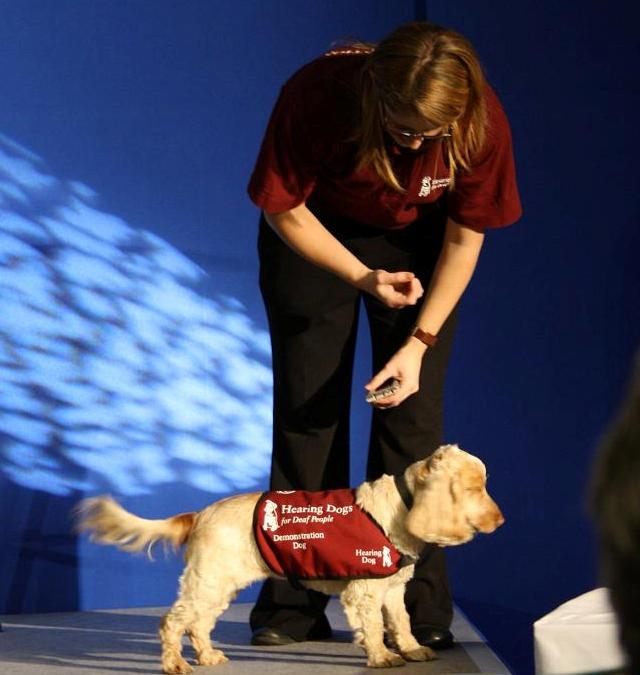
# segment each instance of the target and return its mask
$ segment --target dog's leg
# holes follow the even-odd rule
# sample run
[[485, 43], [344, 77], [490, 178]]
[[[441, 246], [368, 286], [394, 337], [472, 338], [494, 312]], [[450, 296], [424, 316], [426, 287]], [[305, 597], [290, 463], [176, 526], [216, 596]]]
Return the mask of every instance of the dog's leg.
[[405, 664], [404, 659], [384, 646], [384, 626], [382, 612], [382, 594], [386, 589], [383, 585], [369, 582], [365, 580], [354, 580], [348, 584], [340, 597], [347, 619], [355, 634], [355, 642], [364, 648], [367, 655], [367, 666], [372, 667], [383, 667], [400, 666]]
[[[184, 631], [188, 635], [196, 653], [196, 661], [198, 665], [211, 666], [222, 664], [228, 660], [222, 651], [213, 648], [210, 638], [210, 634], [218, 617], [228, 608], [230, 602], [236, 594], [239, 587], [231, 577], [225, 577], [222, 570], [207, 569], [205, 574], [197, 565], [187, 567], [180, 583], [180, 594], [172, 609], [162, 622], [161, 637], [163, 645], [163, 668], [165, 672], [178, 673], [190, 672], [191, 668], [178, 654], [179, 661], [176, 669], [176, 638], [180, 639]], [[185, 665], [189, 670], [184, 670]]]
[[436, 652], [430, 648], [419, 644], [411, 632], [410, 625], [410, 619], [404, 602], [405, 584], [391, 586], [385, 595], [383, 608], [390, 636], [395, 643], [404, 659], [408, 661], [429, 661], [437, 658]]
[[236, 586], [230, 583], [226, 589], [221, 587], [221, 583], [215, 582], [199, 594], [197, 612], [193, 621], [187, 629], [188, 634], [196, 654], [197, 664], [204, 666], [212, 666], [221, 664], [229, 660], [221, 650], [213, 648], [210, 637], [212, 631], [219, 616], [228, 608], [231, 601], [237, 594]]
[[182, 674], [192, 672], [192, 668], [181, 655], [182, 647], [182, 639], [189, 617], [189, 611], [181, 602], [179, 597], [168, 613], [161, 618], [159, 633], [162, 646], [162, 669], [164, 673], [177, 673]]

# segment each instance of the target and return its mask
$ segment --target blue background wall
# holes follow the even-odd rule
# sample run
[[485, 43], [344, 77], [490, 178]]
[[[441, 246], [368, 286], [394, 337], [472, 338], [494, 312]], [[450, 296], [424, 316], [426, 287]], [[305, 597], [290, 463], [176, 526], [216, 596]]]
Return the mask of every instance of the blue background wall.
[[491, 3], [491, 13], [484, 3], [428, 1], [429, 18], [467, 34], [483, 58], [489, 78], [499, 90], [512, 122], [525, 216], [517, 226], [489, 235], [478, 271], [466, 300], [448, 389], [449, 435], [486, 455], [493, 489], [506, 510], [507, 524], [496, 536], [451, 554], [457, 600], [519, 672], [526, 672], [532, 621], [565, 600], [591, 588], [595, 582], [593, 545], [584, 496], [590, 464], [599, 436], [623, 393], [634, 349], [640, 344], [640, 298], [638, 170], [639, 131], [634, 119], [639, 99], [638, 70], [637, 7], [631, 3], [539, 2]]
[[[69, 511], [81, 496], [109, 491], [130, 508], [150, 518], [201, 507], [222, 494], [265, 487], [268, 473], [270, 391], [268, 338], [257, 286], [254, 210], [244, 190], [279, 85], [294, 70], [344, 35], [375, 40], [415, 15], [457, 28], [474, 42], [512, 120], [525, 217], [518, 225], [489, 235], [477, 274], [464, 302], [447, 392], [447, 437], [486, 459], [493, 491], [509, 521], [497, 534], [449, 552], [456, 601], [518, 673], [531, 672], [531, 622], [558, 604], [596, 584], [593, 542], [583, 505], [584, 488], [597, 439], [620, 398], [640, 332], [638, 305], [637, 151], [638, 55], [633, 4], [496, 2], [490, 8], [476, 2], [307, 2], [272, 1], [0, 1], [0, 405], [0, 612], [27, 612], [170, 604], [181, 562], [171, 556], [153, 563], [90, 544], [70, 534]], [[361, 400], [361, 386], [367, 379], [368, 346], [364, 337], [354, 391], [353, 484], [362, 479], [368, 410]]]

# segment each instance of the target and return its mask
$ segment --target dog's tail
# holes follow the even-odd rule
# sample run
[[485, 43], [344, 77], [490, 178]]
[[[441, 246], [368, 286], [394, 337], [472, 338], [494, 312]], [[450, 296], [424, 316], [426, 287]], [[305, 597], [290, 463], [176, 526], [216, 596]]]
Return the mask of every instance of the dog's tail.
[[196, 516], [195, 512], [179, 514], [163, 520], [151, 520], [142, 518], [128, 512], [109, 495], [82, 500], [75, 510], [76, 531], [90, 531], [92, 540], [101, 543], [114, 545], [125, 551], [136, 552], [146, 549], [150, 558], [153, 545], [160, 541], [177, 549], [186, 542], [193, 528]]

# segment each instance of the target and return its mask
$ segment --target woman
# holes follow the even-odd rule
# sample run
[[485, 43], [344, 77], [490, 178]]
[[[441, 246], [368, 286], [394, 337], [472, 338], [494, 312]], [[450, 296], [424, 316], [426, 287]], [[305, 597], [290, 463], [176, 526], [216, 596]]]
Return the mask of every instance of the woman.
[[[487, 229], [508, 225], [521, 216], [508, 123], [494, 92], [488, 87], [471, 44], [457, 33], [425, 22], [404, 24], [377, 45], [357, 44], [333, 50], [299, 70], [284, 86], [271, 117], [249, 187], [250, 198], [262, 209], [259, 240], [260, 282], [271, 333], [274, 376], [274, 438], [271, 489], [325, 490], [349, 485], [349, 404], [359, 301], [365, 302], [371, 336], [374, 375], [364, 388], [370, 392], [395, 379], [397, 391], [374, 401], [367, 471], [368, 479], [402, 472], [407, 465], [436, 449], [442, 442], [442, 403], [445, 371], [454, 330], [455, 309], [473, 273]], [[324, 612], [327, 596], [292, 588], [287, 582], [266, 582], [251, 616], [254, 644], [282, 644], [331, 635]], [[442, 549], [427, 547], [405, 596], [415, 636], [424, 645], [443, 647], [451, 645], [452, 606]]]

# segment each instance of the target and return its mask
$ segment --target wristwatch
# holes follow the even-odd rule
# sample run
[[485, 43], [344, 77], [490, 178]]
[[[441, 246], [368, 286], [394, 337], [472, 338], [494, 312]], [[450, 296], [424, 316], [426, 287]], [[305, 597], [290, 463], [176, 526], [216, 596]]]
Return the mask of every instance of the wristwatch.
[[416, 325], [410, 332], [410, 336], [415, 337], [424, 344], [429, 347], [433, 347], [436, 345], [438, 338], [434, 335], [423, 330]]

